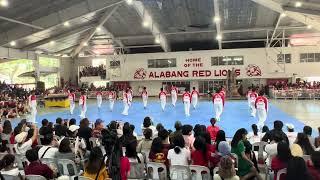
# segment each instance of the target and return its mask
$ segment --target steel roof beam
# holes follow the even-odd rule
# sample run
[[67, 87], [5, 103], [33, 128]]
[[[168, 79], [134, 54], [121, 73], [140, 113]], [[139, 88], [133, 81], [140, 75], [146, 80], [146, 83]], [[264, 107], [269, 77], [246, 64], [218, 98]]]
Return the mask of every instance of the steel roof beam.
[[100, 19], [98, 23], [87, 35], [80, 43], [79, 46], [74, 49], [71, 55], [72, 58], [76, 57], [81, 51], [85, 46], [84, 45], [84, 43], [89, 43], [89, 42], [96, 32], [96, 30], [99, 26], [101, 29], [106, 22], [119, 7], [121, 5], [119, 4], [113, 8], [109, 13], [109, 11], [105, 12], [105, 13]]
[[110, 0], [106, 1], [98, 0], [85, 0], [82, 2], [74, 5], [68, 8], [50, 14], [28, 23], [33, 24], [31, 25], [39, 26], [45, 30], [38, 30], [30, 27], [24, 26], [19, 26], [15, 28], [11, 29], [6, 32], [0, 32], [0, 46], [6, 45], [10, 42], [25, 38], [36, 33], [43, 32], [51, 30], [54, 30], [65, 22], [68, 21], [72, 23], [72, 21], [82, 21], [87, 19], [85, 18], [95, 15], [100, 12], [108, 8], [119, 4], [125, 1], [123, 0]]
[[287, 17], [288, 17], [297, 21], [301, 23], [303, 23], [307, 25], [311, 25], [313, 28], [314, 29], [320, 31], [320, 22], [317, 20], [306, 15], [302, 13], [289, 11], [285, 11], [280, 4], [272, 0], [250, 0], [257, 3], [281, 14], [285, 12]]
[[[219, 8], [219, 4], [218, 0], [213, 0], [214, 4], [214, 11], [215, 17], [219, 17], [221, 20]], [[221, 35], [222, 37], [220, 22], [217, 22], [215, 23], [217, 35]], [[219, 48], [220, 49], [222, 49], [222, 45], [221, 41], [223, 40], [218, 40]]]

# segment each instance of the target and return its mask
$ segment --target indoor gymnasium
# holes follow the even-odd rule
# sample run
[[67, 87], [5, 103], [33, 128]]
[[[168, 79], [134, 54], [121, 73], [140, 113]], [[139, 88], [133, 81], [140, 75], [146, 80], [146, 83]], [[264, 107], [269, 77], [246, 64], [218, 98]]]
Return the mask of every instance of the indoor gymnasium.
[[0, 174], [0, 180], [43, 180], [47, 179], [70, 180], [116, 180], [139, 179], [178, 180], [320, 180], [320, 0], [0, 0]]

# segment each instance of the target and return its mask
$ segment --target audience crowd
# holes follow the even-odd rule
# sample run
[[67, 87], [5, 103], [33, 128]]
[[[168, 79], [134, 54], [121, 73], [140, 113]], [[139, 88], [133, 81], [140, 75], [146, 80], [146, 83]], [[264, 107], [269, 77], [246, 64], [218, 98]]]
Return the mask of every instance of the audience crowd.
[[0, 115], [1, 119], [19, 117], [19, 116], [28, 112], [28, 103], [27, 98], [28, 92], [24, 89], [20, 87], [6, 84], [5, 82], [0, 82]]
[[283, 81], [278, 81], [271, 85], [275, 90], [281, 90], [298, 89], [320, 89], [320, 82], [318, 81], [309, 82], [305, 81], [301, 81], [294, 83], [290, 83]]
[[106, 77], [106, 67], [103, 65], [101, 65], [97, 67], [89, 66], [82, 67], [84, 68], [79, 72], [79, 76], [80, 78], [82, 77], [95, 76], [99, 76], [103, 79], [107, 78]]
[[[42, 125], [39, 129], [35, 124], [27, 123], [25, 119], [21, 120], [16, 127], [12, 127], [10, 119], [3, 121], [1, 129], [1, 144], [0, 149], [1, 153], [0, 168], [1, 176], [10, 175], [21, 177], [28, 175], [40, 175], [48, 179], [63, 177], [60, 169], [53, 164], [43, 163], [47, 158], [72, 160], [76, 166], [77, 170], [70, 169], [69, 175], [80, 175], [100, 180], [109, 179], [117, 179], [126, 180], [134, 174], [148, 172], [137, 168], [139, 164], [144, 164], [149, 162], [162, 163], [166, 169], [162, 168], [157, 173], [162, 174], [165, 170], [171, 178], [170, 170], [177, 165], [184, 166], [194, 165], [207, 167], [210, 171], [210, 176], [214, 176], [214, 179], [262, 179], [261, 174], [263, 169], [261, 165], [269, 166], [274, 175], [274, 180], [280, 170], [286, 169], [286, 173], [281, 175], [281, 180], [320, 179], [320, 136], [315, 138], [312, 135], [312, 128], [308, 126], [303, 127], [303, 132], [295, 133], [293, 124], [286, 124], [288, 131], [283, 130], [284, 123], [278, 120], [274, 122], [274, 127], [270, 130], [265, 126], [260, 132], [254, 123], [250, 132], [243, 128], [238, 129], [232, 138], [228, 138], [223, 130], [216, 125], [216, 119], [210, 119], [210, 126], [198, 124], [194, 126], [177, 121], [174, 126], [174, 130], [167, 129], [160, 123], [155, 126], [150, 117], [145, 117], [142, 123], [143, 136], [138, 136], [135, 132], [135, 126], [127, 122], [111, 121], [106, 127], [103, 120], [97, 119], [93, 124], [86, 118], [77, 123], [75, 119], [65, 120], [57, 117], [55, 125], [46, 119], [42, 119]], [[17, 167], [16, 163], [19, 157], [25, 157], [26, 160], [23, 167]], [[261, 153], [259, 148], [261, 143], [265, 145]]]

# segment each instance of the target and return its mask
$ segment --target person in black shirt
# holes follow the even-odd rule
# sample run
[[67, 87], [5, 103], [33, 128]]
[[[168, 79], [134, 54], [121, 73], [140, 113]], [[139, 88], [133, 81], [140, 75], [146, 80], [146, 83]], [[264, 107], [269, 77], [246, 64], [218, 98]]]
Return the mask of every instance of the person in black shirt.
[[78, 135], [79, 137], [84, 139], [86, 143], [87, 150], [91, 151], [91, 146], [89, 140], [92, 136], [91, 133], [92, 135], [92, 130], [89, 126], [89, 120], [86, 118], [85, 118], [80, 121], [80, 127], [78, 131]]
[[271, 130], [267, 132], [266, 133], [262, 139], [262, 141], [269, 142], [273, 141], [275, 136], [275, 134], [276, 134], [280, 133], [279, 134], [284, 141], [285, 142], [289, 144], [289, 141], [287, 136], [282, 130], [283, 126], [283, 122], [278, 120], [274, 121], [274, 129]]
[[67, 136], [67, 133], [68, 129], [64, 124], [64, 122], [62, 118], [57, 118], [56, 120], [56, 124], [54, 128], [55, 130], [55, 135], [62, 137], [63, 136]]
[[53, 129], [48, 126], [49, 125], [49, 121], [47, 119], [43, 119], [42, 122], [42, 126], [39, 130], [39, 134], [45, 136], [49, 134], [53, 134]]

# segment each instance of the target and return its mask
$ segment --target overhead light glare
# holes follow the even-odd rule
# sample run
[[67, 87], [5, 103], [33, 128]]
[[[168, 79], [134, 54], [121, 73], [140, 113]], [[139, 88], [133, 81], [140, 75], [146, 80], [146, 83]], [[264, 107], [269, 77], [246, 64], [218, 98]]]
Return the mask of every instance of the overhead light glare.
[[102, 30], [101, 27], [97, 27], [96, 30], [98, 32], [100, 32]]
[[148, 27], [150, 24], [148, 20], [144, 20], [143, 23], [143, 27]]
[[71, 26], [70, 25], [70, 24], [67, 20], [65, 23], [64, 21], [64, 26], [67, 27]]
[[158, 37], [155, 38], [155, 43], [158, 44], [160, 44], [160, 38]]
[[133, 2], [133, 0], [126, 0], [127, 4], [131, 5]]
[[284, 13], [281, 13], [280, 17], [281, 15], [281, 19], [282, 18], [287, 16], [286, 13], [282, 12]]
[[7, 7], [9, 4], [8, 0], [0, 0], [0, 6], [5, 7]]
[[222, 40], [222, 35], [220, 34], [219, 33], [216, 37], [217, 40], [220, 41]]
[[214, 21], [215, 23], [219, 23], [221, 20], [222, 19], [218, 16], [214, 16]]
[[308, 29], [312, 29], [312, 25], [308, 25], [307, 28]]
[[16, 42], [15, 41], [11, 41], [10, 44], [10, 46], [16, 46]]
[[55, 41], [50, 41], [50, 45], [54, 45], [55, 43]]
[[301, 7], [302, 6], [302, 2], [298, 1], [295, 2], [295, 7]]
[[83, 46], [88, 46], [88, 44], [89, 43], [85, 42], [84, 41]]

